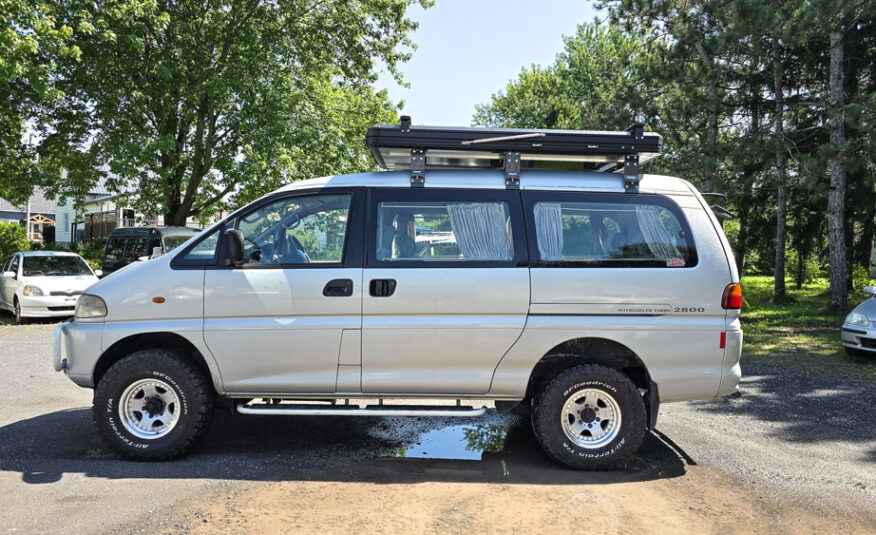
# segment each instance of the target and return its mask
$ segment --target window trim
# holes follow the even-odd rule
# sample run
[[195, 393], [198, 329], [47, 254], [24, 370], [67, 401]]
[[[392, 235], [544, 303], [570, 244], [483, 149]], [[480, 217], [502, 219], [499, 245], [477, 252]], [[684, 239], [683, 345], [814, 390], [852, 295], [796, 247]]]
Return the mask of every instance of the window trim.
[[[648, 193], [579, 192], [549, 191], [523, 191], [523, 199], [529, 251], [532, 268], [553, 268], [620, 269], [624, 268], [639, 269], [659, 269], [682, 270], [694, 268], [699, 264], [698, 249], [695, 238], [684, 212], [676, 202], [667, 196]], [[649, 204], [667, 209], [673, 214], [688, 238], [692, 253], [690, 261], [684, 266], [673, 267], [662, 265], [647, 264], [641, 261], [627, 260], [569, 261], [542, 261], [539, 254], [534, 213], [534, 205], [541, 202], [591, 202], [604, 202], [620, 204]], [[647, 203], [640, 202], [642, 198], [649, 199]]]
[[[368, 190], [367, 215], [367, 224], [365, 230], [365, 267], [381, 269], [404, 268], [438, 269], [445, 268], [492, 268], [525, 267], [529, 265], [526, 240], [526, 231], [523, 217], [520, 191], [504, 190], [438, 188], [374, 188]], [[382, 202], [497, 202], [507, 202], [511, 224], [514, 255], [511, 260], [492, 261], [478, 260], [443, 261], [377, 260], [375, 243], [378, 227], [378, 206]]]
[[[330, 269], [362, 267], [363, 211], [362, 188], [331, 187], [277, 192], [244, 206], [231, 214], [221, 222], [175, 255], [170, 265], [174, 269], [207, 269], [211, 270], [250, 269]], [[218, 266], [218, 259], [223, 257], [225, 252], [222, 238], [226, 230], [237, 229], [240, 219], [266, 206], [280, 201], [297, 197], [317, 196], [315, 195], [350, 195], [351, 199], [343, 251], [342, 262], [295, 264], [246, 264], [239, 266]], [[213, 231], [217, 231], [219, 240], [213, 258], [207, 261], [184, 260], [185, 255], [208, 237], [212, 235]]]

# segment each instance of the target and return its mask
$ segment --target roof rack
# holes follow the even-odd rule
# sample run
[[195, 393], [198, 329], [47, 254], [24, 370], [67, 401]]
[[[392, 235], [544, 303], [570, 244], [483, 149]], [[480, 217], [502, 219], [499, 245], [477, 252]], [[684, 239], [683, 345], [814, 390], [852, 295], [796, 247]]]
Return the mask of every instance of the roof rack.
[[379, 166], [391, 170], [410, 170], [412, 187], [424, 186], [426, 169], [445, 168], [485, 168], [504, 169], [507, 188], [519, 188], [521, 170], [532, 169], [572, 170], [622, 173], [626, 192], [638, 191], [641, 165], [659, 155], [662, 149], [662, 137], [658, 134], [644, 131], [642, 123], [635, 123], [624, 131], [594, 131], [458, 127], [412, 126], [410, 116], [402, 116], [400, 125], [376, 125], [368, 129], [366, 142]]

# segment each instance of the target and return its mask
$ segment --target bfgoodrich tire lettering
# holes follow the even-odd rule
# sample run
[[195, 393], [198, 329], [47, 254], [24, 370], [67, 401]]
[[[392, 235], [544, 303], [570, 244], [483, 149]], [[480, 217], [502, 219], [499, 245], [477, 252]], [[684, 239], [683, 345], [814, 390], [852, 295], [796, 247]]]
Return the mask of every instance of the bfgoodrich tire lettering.
[[[98, 432], [106, 443], [125, 457], [135, 460], [168, 460], [184, 454], [191, 448], [207, 428], [212, 414], [213, 394], [209, 380], [192, 362], [181, 357], [171, 350], [155, 349], [135, 352], [114, 364], [101, 379], [96, 388], [93, 407], [93, 419]], [[165, 422], [157, 421], [152, 432], [144, 420], [138, 428], [137, 421], [150, 416], [144, 413], [142, 407], [152, 397], [152, 416], [164, 414]]]
[[624, 375], [613, 369], [596, 365], [582, 365], [565, 370], [552, 379], [548, 380], [536, 397], [532, 421], [535, 435], [544, 450], [558, 462], [576, 469], [601, 470], [615, 468], [624, 463], [641, 445], [646, 426], [644, 401], [634, 384]]

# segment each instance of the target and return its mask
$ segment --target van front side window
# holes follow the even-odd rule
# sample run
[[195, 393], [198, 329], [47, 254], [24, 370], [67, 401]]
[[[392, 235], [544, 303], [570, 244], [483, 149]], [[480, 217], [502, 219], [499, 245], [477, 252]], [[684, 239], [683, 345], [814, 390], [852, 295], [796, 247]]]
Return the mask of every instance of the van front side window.
[[650, 202], [643, 198], [641, 202], [537, 202], [532, 206], [539, 260], [544, 264], [604, 267], [690, 267], [697, 262], [692, 238], [675, 211], [664, 205]]
[[313, 264], [342, 262], [351, 198], [349, 194], [335, 195], [318, 195], [286, 198], [258, 209], [241, 219], [238, 228], [244, 234], [244, 265], [269, 264]]

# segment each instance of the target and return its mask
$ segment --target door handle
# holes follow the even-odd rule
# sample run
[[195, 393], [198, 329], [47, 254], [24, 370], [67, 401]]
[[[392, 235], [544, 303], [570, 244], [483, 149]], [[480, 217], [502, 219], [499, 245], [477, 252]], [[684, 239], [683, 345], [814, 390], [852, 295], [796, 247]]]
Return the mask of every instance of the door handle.
[[353, 292], [353, 281], [350, 279], [334, 279], [327, 283], [323, 290], [323, 295], [327, 297], [336, 297], [351, 296]]
[[387, 297], [392, 295], [396, 288], [396, 280], [392, 279], [371, 279], [369, 287], [370, 295], [374, 297]]

